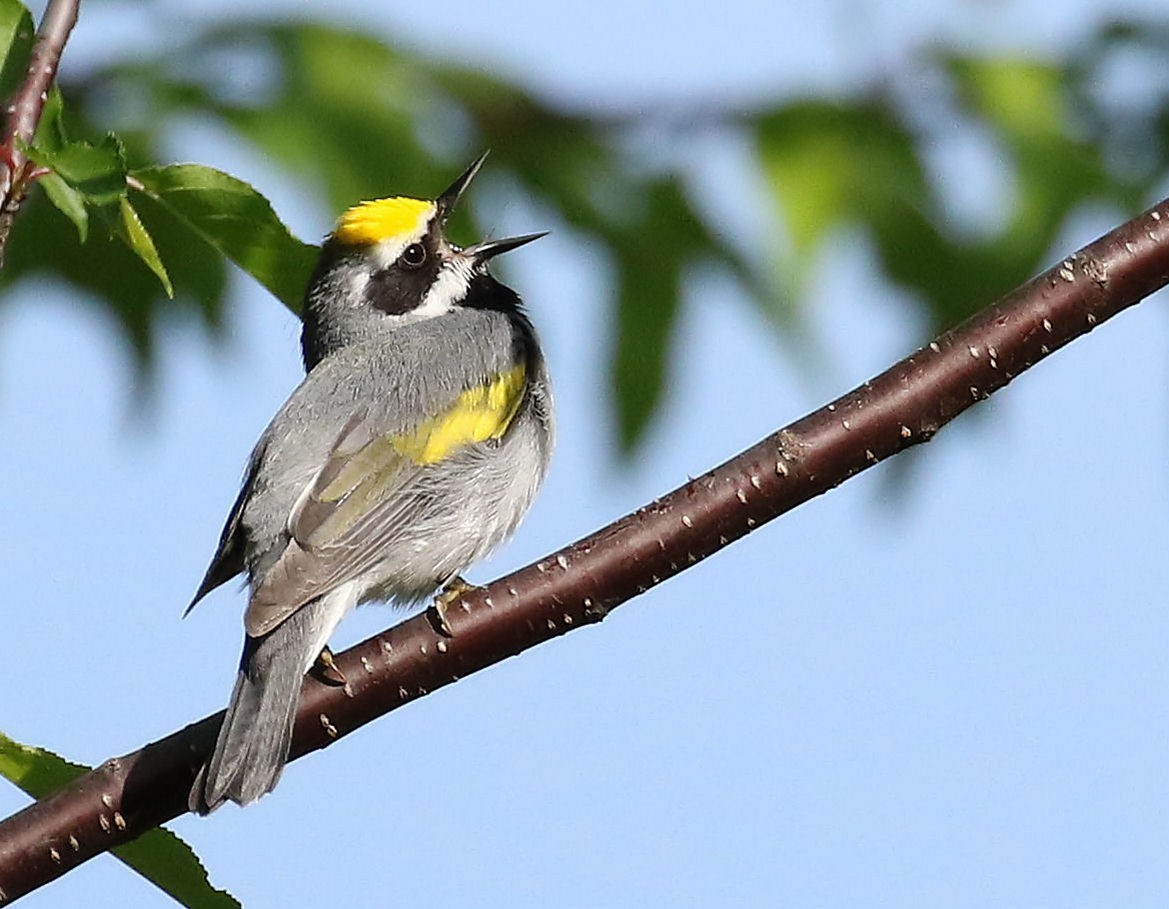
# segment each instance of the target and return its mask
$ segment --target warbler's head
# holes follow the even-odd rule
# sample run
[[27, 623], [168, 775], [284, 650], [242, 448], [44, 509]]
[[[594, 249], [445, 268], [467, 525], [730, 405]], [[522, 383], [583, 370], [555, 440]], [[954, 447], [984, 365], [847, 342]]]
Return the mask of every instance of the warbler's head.
[[323, 247], [321, 257], [306, 294], [302, 341], [306, 370], [334, 349], [366, 339], [385, 329], [441, 315], [458, 306], [514, 311], [519, 306], [518, 296], [493, 278], [486, 267], [490, 259], [539, 238], [543, 233], [477, 243], [464, 249], [450, 243], [445, 236], [446, 221], [486, 158], [484, 153], [434, 201], [395, 197], [363, 202], [343, 212]]

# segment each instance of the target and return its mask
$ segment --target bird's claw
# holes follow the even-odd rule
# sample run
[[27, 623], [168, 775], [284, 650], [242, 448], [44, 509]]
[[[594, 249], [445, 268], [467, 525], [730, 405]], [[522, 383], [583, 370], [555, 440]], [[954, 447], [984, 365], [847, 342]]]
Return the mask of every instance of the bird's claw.
[[447, 619], [447, 613], [449, 609], [455, 602], [468, 593], [481, 588], [467, 582], [463, 578], [456, 576], [436, 595], [430, 609], [432, 623], [440, 634], [446, 637], [454, 637], [454, 633]]
[[331, 648], [325, 646], [316, 659], [313, 668], [320, 677], [326, 682], [340, 686], [348, 684], [346, 677], [336, 664]]

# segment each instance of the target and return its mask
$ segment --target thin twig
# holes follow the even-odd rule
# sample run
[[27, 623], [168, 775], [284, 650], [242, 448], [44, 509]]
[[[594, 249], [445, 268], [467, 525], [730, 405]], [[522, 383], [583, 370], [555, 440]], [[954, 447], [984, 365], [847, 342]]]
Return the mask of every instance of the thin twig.
[[[323, 747], [388, 711], [542, 642], [601, 619], [616, 606], [681, 571], [760, 526], [890, 456], [933, 437], [942, 426], [1063, 345], [1169, 283], [1169, 199], [1154, 208], [1098, 240], [857, 389], [769, 437], [716, 469], [594, 534], [465, 598], [446, 612], [454, 637], [440, 635], [425, 615], [414, 617], [338, 656], [337, 663], [348, 682], [343, 688], [308, 679], [302, 691], [292, 757]], [[122, 758], [114, 759], [0, 824], [0, 889], [10, 901], [52, 880], [90, 858], [184, 812], [194, 773], [209, 752], [222, 714], [217, 714]]]
[[31, 144], [40, 121], [49, 92], [55, 79], [65, 44], [78, 18], [79, 0], [49, 0], [32, 48], [26, 78], [8, 104], [3, 140], [0, 144], [0, 265], [13, 221], [24, 199], [29, 184], [35, 175], [35, 170], [25, 155], [24, 146]]

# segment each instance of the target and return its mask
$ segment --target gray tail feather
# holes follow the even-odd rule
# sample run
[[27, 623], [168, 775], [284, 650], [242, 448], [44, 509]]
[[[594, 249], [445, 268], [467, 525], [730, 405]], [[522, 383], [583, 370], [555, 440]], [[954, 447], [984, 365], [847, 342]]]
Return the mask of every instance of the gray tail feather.
[[275, 788], [287, 760], [301, 687], [305, 675], [347, 609], [330, 594], [306, 604], [269, 634], [246, 640], [240, 668], [230, 702], [212, 756], [196, 778], [189, 797], [190, 810], [205, 815], [229, 799], [244, 806]]

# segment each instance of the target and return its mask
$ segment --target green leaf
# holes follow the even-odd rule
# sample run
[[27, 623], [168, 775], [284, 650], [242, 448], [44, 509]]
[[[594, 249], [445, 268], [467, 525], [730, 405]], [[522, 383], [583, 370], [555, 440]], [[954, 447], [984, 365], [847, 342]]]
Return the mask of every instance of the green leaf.
[[641, 440], [667, 386], [668, 356], [680, 303], [684, 269], [701, 253], [710, 248], [710, 238], [690, 206], [679, 182], [673, 178], [658, 178], [646, 189], [638, 220], [627, 226], [628, 234], [613, 245], [617, 253], [618, 285], [616, 332], [611, 375], [617, 411], [620, 447], [627, 456]]
[[952, 55], [942, 59], [959, 90], [965, 104], [1002, 132], [1020, 137], [1037, 138], [1062, 135], [1069, 115], [1068, 97], [1064, 87], [1066, 76], [1061, 66], [1021, 57], [981, 57]]
[[64, 147], [68, 143], [63, 123], [64, 105], [59, 87], [55, 83], [50, 89], [39, 121], [34, 136], [33, 144], [38, 147], [55, 151]]
[[[195, 909], [236, 909], [241, 905], [231, 895], [210, 885], [205, 869], [191, 848], [171, 832], [161, 827], [147, 832], [133, 841], [113, 849], [112, 853], [129, 867], [186, 906]], [[0, 733], [0, 773], [33, 798], [43, 799], [89, 771], [88, 767], [68, 761], [48, 750], [23, 745]]]
[[616, 410], [619, 447], [623, 455], [630, 455], [642, 438], [661, 401], [666, 384], [669, 343], [676, 320], [680, 287], [679, 262], [671, 255], [665, 255], [658, 249], [644, 249], [643, 254], [622, 256], [618, 263], [618, 292], [616, 302], [616, 334], [613, 340], [613, 357], [610, 375]]
[[317, 248], [295, 238], [275, 214], [266, 198], [245, 182], [209, 167], [191, 163], [136, 170], [132, 175], [146, 193], [200, 234], [207, 241], [251, 275], [294, 312], [299, 312], [305, 288], [317, 258]]
[[80, 241], [84, 244], [88, 235], [88, 215], [83, 194], [71, 186], [57, 173], [51, 172], [39, 178], [38, 182], [48, 198], [76, 227]]
[[123, 149], [119, 140], [111, 134], [95, 145], [83, 141], [69, 142], [58, 148], [30, 146], [27, 151], [30, 159], [56, 173], [83, 196], [87, 205], [100, 206], [116, 204], [126, 193], [126, 169]]
[[157, 278], [124, 242], [103, 229], [92, 229], [87, 242], [80, 244], [75, 228], [60, 215], [44, 194], [34, 193], [26, 200], [6, 248], [6, 267], [0, 271], [0, 286], [9, 289], [23, 278], [35, 275], [67, 282], [84, 299], [94, 299], [117, 320], [141, 367], [149, 364], [153, 348], [153, 328], [164, 309], [168, 312], [193, 311], [212, 329], [221, 325], [226, 287], [226, 264], [222, 255], [196, 233], [145, 195], [134, 199], [135, 209], [157, 248], [175, 287], [175, 300], [168, 303]]
[[1099, 79], [1085, 79], [1081, 64], [1039, 61], [1011, 56], [979, 56], [937, 53], [960, 110], [998, 143], [998, 159], [1009, 168], [1010, 192], [999, 231], [980, 242], [955, 246], [946, 283], [945, 298], [962, 304], [954, 315], [966, 315], [977, 301], [990, 299], [1033, 274], [1042, 266], [1069, 215], [1086, 204], [1112, 203], [1119, 211], [1131, 211], [1144, 206], [1149, 186], [1128, 166], [1110, 174], [1105, 143], [1112, 132], [1105, 126], [1097, 141], [1087, 141], [1086, 124], [1101, 117], [1102, 111], [1095, 111]]
[[900, 218], [906, 208], [926, 208], [932, 205], [931, 193], [910, 131], [883, 101], [847, 103], [807, 102], [792, 104], [760, 118], [755, 132], [763, 167], [772, 184], [774, 199], [797, 257], [807, 260], [831, 231], [843, 223], [855, 220], [874, 222]]
[[27, 75], [28, 63], [35, 34], [32, 17], [26, 7], [16, 0], [0, 0], [0, 48], [3, 54], [3, 61], [0, 65], [0, 98], [6, 99], [10, 98]]
[[40, 799], [56, 791], [90, 770], [87, 766], [70, 762], [47, 750], [23, 745], [0, 733], [0, 774], [16, 785], [33, 798]]
[[160, 827], [149, 831], [136, 839], [112, 850], [113, 855], [183, 905], [192, 909], [240, 909], [241, 904], [228, 892], [215, 887], [210, 882], [206, 869], [192, 848], [170, 830]]
[[1011, 285], [1004, 279], [1009, 264], [1001, 261], [993, 242], [960, 238], [927, 175], [919, 140], [892, 99], [880, 95], [848, 102], [806, 101], [787, 105], [759, 119], [756, 128], [757, 145], [790, 246], [776, 244], [775, 261], [787, 261], [793, 295], [800, 295], [823, 241], [844, 226], [859, 226], [871, 241], [884, 275], [892, 282], [915, 292], [914, 302], [926, 309], [933, 325], [949, 325], [969, 312], [974, 304], [990, 299]]
[[173, 298], [174, 290], [169, 276], [151, 236], [144, 226], [139, 216], [128, 199], [124, 198], [120, 202], [120, 216], [118, 233], [136, 254], [159, 279], [168, 297]]

